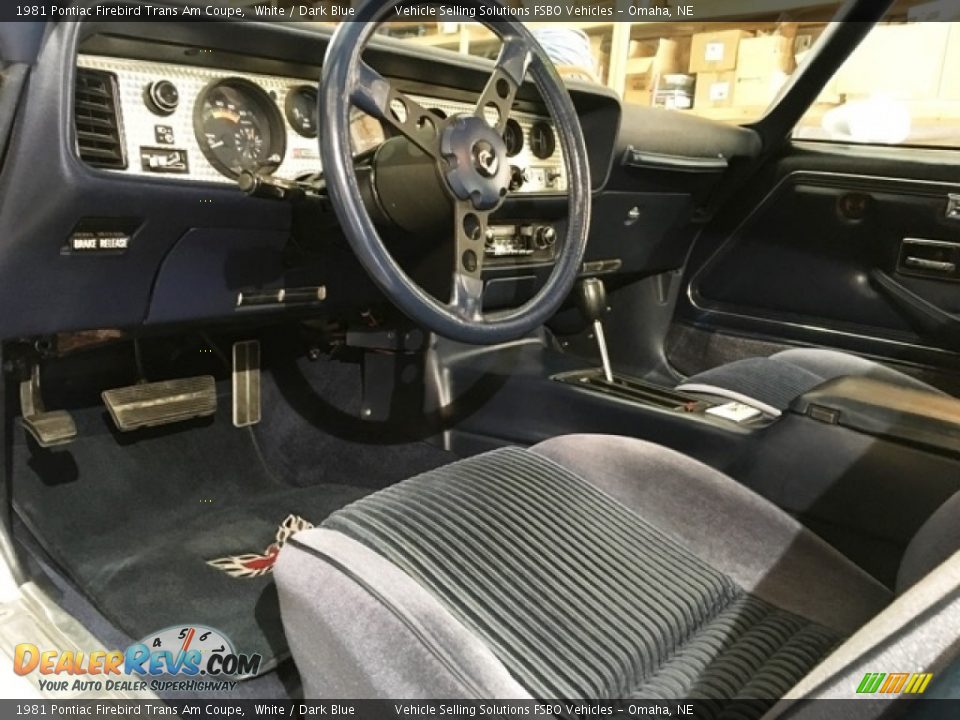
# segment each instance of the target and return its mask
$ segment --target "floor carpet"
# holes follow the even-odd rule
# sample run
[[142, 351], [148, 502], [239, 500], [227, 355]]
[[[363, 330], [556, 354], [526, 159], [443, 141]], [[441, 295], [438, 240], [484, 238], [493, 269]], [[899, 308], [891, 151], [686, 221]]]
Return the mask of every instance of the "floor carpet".
[[[330, 483], [296, 487], [279, 480], [264, 463], [250, 430], [235, 429], [226, 416], [129, 434], [116, 433], [102, 408], [75, 413], [80, 439], [62, 449], [42, 450], [15, 432], [13, 495], [16, 512], [56, 562], [109, 620], [137, 639], [173, 625], [197, 623], [215, 627], [231, 638], [238, 652], [262, 654], [264, 672], [288, 655], [272, 575], [235, 577], [207, 561], [244, 553], [264, 554], [275, 539], [279, 526], [291, 513], [317, 525], [333, 511], [371, 491], [346, 484]], [[221, 397], [221, 407], [230, 407]]]

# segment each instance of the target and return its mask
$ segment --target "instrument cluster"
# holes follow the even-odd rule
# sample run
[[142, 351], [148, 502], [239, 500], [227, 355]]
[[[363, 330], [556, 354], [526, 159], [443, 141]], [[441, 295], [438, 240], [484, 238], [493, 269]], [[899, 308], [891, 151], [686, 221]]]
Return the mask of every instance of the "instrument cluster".
[[[245, 171], [291, 180], [321, 171], [318, 143], [320, 128], [317, 86], [303, 79], [259, 75], [194, 66], [81, 54], [78, 58], [78, 67], [112, 74], [115, 99], [127, 166], [110, 171], [143, 176], [165, 176], [196, 181], [230, 183]], [[512, 192], [553, 193], [566, 191], [565, 170], [551, 123], [547, 119], [519, 112], [509, 122], [504, 135], [512, 165], [511, 188]], [[381, 145], [387, 137], [382, 123], [354, 108], [351, 125], [355, 153], [361, 153]], [[472, 111], [470, 104], [414, 95], [415, 100], [443, 116]]]

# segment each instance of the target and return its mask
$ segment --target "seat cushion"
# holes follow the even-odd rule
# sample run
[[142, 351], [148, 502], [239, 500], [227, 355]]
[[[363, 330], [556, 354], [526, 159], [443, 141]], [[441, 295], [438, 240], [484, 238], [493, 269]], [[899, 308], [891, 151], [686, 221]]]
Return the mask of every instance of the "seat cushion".
[[816, 348], [797, 348], [779, 352], [767, 357], [755, 357], [734, 361], [696, 374], [677, 386], [677, 390], [705, 393], [746, 403], [776, 417], [787, 408], [794, 399], [829, 380], [849, 376], [864, 376], [914, 389], [943, 394], [928, 384], [875, 362], [846, 353]]
[[[673, 452], [640, 441], [602, 436], [573, 436], [549, 441], [530, 450], [502, 449], [426, 473], [368, 497], [332, 515], [319, 530], [302, 532], [282, 551], [277, 571], [285, 627], [309, 694], [330, 695], [350, 687], [438, 696], [495, 691], [549, 698], [707, 697], [718, 699], [780, 697], [844, 637], [878, 611], [889, 599], [888, 592], [776, 509], [719, 473]], [[429, 645], [433, 661], [416, 660], [424, 670], [419, 685], [407, 664], [365, 666], [359, 652], [312, 675], [300, 663], [343, 654], [343, 648], [376, 641], [378, 654], [387, 651], [380, 639], [369, 639], [370, 631], [402, 615], [407, 631], [392, 630], [391, 657], [415, 657], [410, 644]], [[677, 528], [703, 520], [683, 507], [703, 491], [703, 510], [714, 532], [677, 533]], [[358, 608], [353, 622], [341, 622], [320, 610], [326, 598], [339, 607], [346, 603]], [[735, 524], [759, 514], [760, 532], [749, 532]], [[743, 503], [731, 526], [722, 524], [723, 511]], [[392, 572], [405, 580], [388, 584], [383, 578]], [[450, 658], [459, 658], [456, 671], [449, 671]], [[439, 679], [429, 674], [446, 667]], [[665, 482], [663, 493], [650, 490]], [[664, 499], [680, 489], [680, 498]]]

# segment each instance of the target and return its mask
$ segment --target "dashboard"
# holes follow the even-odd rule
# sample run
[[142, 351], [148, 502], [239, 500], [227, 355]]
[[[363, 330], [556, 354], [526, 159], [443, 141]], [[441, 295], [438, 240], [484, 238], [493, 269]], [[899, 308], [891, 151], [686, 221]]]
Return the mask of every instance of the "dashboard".
[[[322, 26], [303, 28], [288, 23], [112, 22], [45, 23], [3, 155], [0, 227], [0, 305], [22, 309], [0, 318], [0, 338], [100, 328], [131, 328], [276, 316], [280, 313], [352, 313], [384, 300], [345, 242], [337, 218], [314, 176], [306, 184], [321, 191], [296, 203], [240, 191], [237, 170], [253, 170], [287, 181], [322, 172], [318, 150], [323, 116], [311, 111], [331, 30]], [[653, 110], [630, 121], [616, 95], [598, 85], [572, 83], [569, 88], [586, 139], [594, 201], [584, 272], [627, 274], [674, 266], [684, 258], [689, 242], [675, 233], [688, 216], [689, 194], [661, 173], [653, 179], [623, 164], [624, 149], [647, 140]], [[528, 82], [518, 92], [508, 139], [519, 179], [492, 220], [484, 264], [485, 308], [512, 307], [526, 300], [549, 271], [554, 255], [550, 231], [561, 244], [567, 211], [565, 163], [538, 90]], [[471, 112], [494, 67], [490, 62], [377, 37], [367, 48], [363, 58], [400, 90], [440, 113]], [[397, 231], [386, 239], [426, 288], [440, 292], [449, 291], [449, 239], [444, 225], [434, 233]], [[358, 154], [376, 147], [391, 136], [379, 122], [358, 112], [354, 114], [353, 141]], [[292, 290], [323, 287], [325, 299], [304, 305], [238, 303], [238, 297], [299, 298]], [[358, 175], [378, 166], [358, 157]], [[406, 200], [414, 211], [421, 199], [413, 191]]]
[[[232, 70], [80, 53], [77, 60], [76, 118], [79, 156], [91, 165], [130, 176], [163, 176], [169, 179], [232, 184], [243, 170], [293, 181], [322, 172], [318, 143], [320, 128], [316, 85], [301, 78], [239, 72]], [[512, 113], [505, 134], [511, 166], [511, 192], [522, 194], [564, 193], [567, 188], [564, 160], [550, 119], [527, 112]], [[351, 123], [354, 152], [358, 154], [377, 148], [388, 137], [380, 122], [354, 108]], [[473, 112], [473, 106], [466, 102], [410, 93], [416, 101], [442, 116]], [[103, 156], [104, 146], [112, 141], [117, 146], [112, 156]], [[96, 116], [98, 102], [104, 117]]]

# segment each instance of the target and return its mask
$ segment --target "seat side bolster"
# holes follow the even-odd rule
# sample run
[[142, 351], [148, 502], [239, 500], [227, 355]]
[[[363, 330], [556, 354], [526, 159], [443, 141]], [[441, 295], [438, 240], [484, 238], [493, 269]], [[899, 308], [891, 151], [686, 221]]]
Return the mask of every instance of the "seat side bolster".
[[344, 698], [453, 698], [490, 697], [528, 699], [528, 693], [514, 680], [490, 649], [461, 623], [436, 598], [397, 567], [357, 541], [331, 530], [319, 528], [298, 533], [281, 551], [275, 571], [285, 631], [309, 697]]

